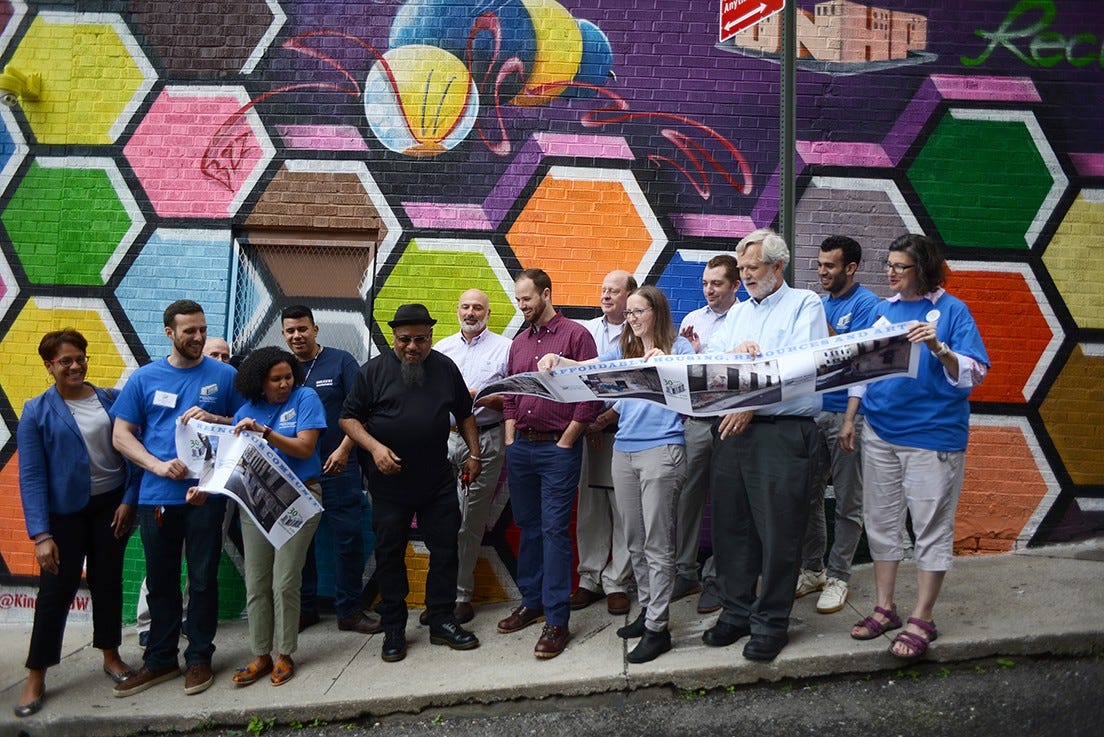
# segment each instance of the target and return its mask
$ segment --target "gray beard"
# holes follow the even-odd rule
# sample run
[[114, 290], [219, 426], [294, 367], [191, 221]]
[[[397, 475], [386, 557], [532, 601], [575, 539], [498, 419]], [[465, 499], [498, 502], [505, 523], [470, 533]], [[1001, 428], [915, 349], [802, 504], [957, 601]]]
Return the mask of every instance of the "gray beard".
[[423, 363], [411, 363], [404, 360], [401, 364], [400, 369], [400, 375], [405, 385], [409, 388], [423, 386], [426, 378], [425, 369]]

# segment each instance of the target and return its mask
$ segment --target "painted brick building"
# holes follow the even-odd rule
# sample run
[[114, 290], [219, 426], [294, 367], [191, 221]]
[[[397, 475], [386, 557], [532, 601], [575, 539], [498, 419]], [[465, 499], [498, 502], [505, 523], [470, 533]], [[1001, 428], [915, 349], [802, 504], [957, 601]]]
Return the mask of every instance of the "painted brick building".
[[[276, 342], [278, 310], [293, 301], [315, 306], [325, 342], [364, 358], [387, 347], [380, 327], [402, 301], [423, 300], [442, 321], [437, 334], [447, 335], [457, 295], [475, 285], [491, 295], [494, 330], [512, 333], [522, 322], [512, 302], [512, 275], [536, 265], [553, 275], [555, 301], [574, 317], [591, 316], [604, 272], [623, 267], [666, 291], [680, 316], [702, 304], [699, 282], [703, 262], [753, 228], [779, 225], [779, 66], [769, 55], [776, 21], [759, 26], [759, 57], [716, 43], [720, 0], [301, 0], [34, 2], [0, 0], [0, 59], [22, 75], [0, 78], [16, 107], [0, 109], [0, 591], [13, 594], [0, 619], [28, 619], [27, 597], [37, 574], [20, 507], [14, 433], [24, 401], [48, 388], [35, 346], [44, 331], [72, 324], [91, 338], [91, 381], [119, 387], [136, 367], [167, 352], [160, 312], [174, 298], [193, 297], [205, 305], [212, 334], [226, 335], [237, 352]], [[1104, 306], [1099, 285], [1104, 282], [1104, 6], [1094, 0], [886, 0], [876, 5], [798, 0], [803, 49], [829, 67], [799, 67], [795, 271], [797, 285], [815, 288], [816, 245], [829, 234], [852, 234], [867, 250], [859, 278], [885, 296], [884, 248], [904, 231], [927, 233], [944, 243], [953, 268], [950, 289], [972, 307], [994, 363], [988, 381], [973, 394], [973, 428], [956, 534], [959, 551], [986, 553], [1094, 534], [1104, 527]], [[510, 596], [511, 534], [504, 523], [487, 540], [477, 596], [490, 600]], [[230, 554], [224, 562], [223, 615], [235, 616], [244, 604], [239, 575]], [[143, 560], [137, 538], [128, 553], [127, 596], [135, 597]]]

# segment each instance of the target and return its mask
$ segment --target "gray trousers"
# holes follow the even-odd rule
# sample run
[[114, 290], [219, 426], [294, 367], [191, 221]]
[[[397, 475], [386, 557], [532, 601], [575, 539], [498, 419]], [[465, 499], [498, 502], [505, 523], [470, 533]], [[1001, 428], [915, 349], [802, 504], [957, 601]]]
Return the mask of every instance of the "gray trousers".
[[675, 579], [675, 516], [678, 498], [686, 476], [686, 454], [682, 445], [662, 445], [638, 452], [614, 451], [612, 469], [618, 510], [625, 532], [630, 559], [636, 580], [638, 600], [645, 613], [645, 627], [658, 632], [668, 628], [669, 606]]
[[576, 541], [579, 559], [578, 571], [580, 587], [593, 591], [601, 590], [608, 594], [625, 592], [632, 569], [621, 516], [618, 512], [614, 489], [603, 485], [594, 485], [594, 481], [601, 482], [612, 461], [613, 435], [605, 433], [585, 438], [576, 514]]
[[835, 496], [834, 541], [827, 560], [827, 576], [847, 582], [850, 578], [852, 561], [863, 531], [861, 452], [860, 436], [863, 428], [863, 415], [857, 415], [855, 422], [855, 450], [851, 453], [843, 452], [838, 443], [838, 436], [844, 413], [822, 412], [817, 419], [821, 439], [810, 502], [809, 520], [804, 540], [802, 568], [819, 572], [824, 569], [824, 556], [827, 543], [827, 528], [824, 506], [824, 494], [829, 476], [832, 480]]
[[[678, 500], [676, 523], [676, 577], [694, 581], [698, 580], [697, 565], [704, 511], [711, 483], [711, 463], [714, 440], [712, 434], [713, 419], [688, 418], [684, 427], [684, 431], [687, 472], [684, 486]], [[715, 576], [714, 561], [712, 555], [704, 564], [701, 575], [702, 580], [710, 580]]]
[[713, 466], [713, 537], [717, 571], [717, 584], [723, 608], [719, 621], [738, 626], [749, 626], [753, 634], [783, 635], [788, 629], [798, 575], [802, 543], [808, 516], [810, 478], [819, 440], [819, 431], [813, 418], [776, 417], [755, 417], [743, 433], [716, 442]]
[[461, 516], [461, 522], [458, 534], [458, 572], [456, 602], [471, 602], [474, 589], [474, 571], [504, 461], [504, 428], [500, 425], [479, 431], [480, 456], [483, 460], [481, 474], [465, 490], [459, 480], [463, 463], [469, 454], [467, 444], [458, 431], [450, 433], [448, 450], [450, 461], [457, 473], [457, 490]]

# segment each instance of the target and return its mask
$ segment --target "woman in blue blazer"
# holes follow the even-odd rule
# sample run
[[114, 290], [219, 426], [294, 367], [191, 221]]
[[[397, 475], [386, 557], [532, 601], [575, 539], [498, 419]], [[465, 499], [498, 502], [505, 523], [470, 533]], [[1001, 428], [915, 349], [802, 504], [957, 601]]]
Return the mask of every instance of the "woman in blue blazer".
[[45, 334], [37, 349], [56, 385], [25, 403], [17, 431], [20, 487], [27, 532], [34, 542], [36, 559], [42, 569], [27, 662], [28, 676], [14, 713], [23, 718], [41, 709], [47, 668], [60, 662], [64, 626], [87, 560], [87, 580], [93, 603], [93, 646], [103, 651], [104, 672], [117, 683], [133, 674], [120, 656], [122, 600], [122, 565], [138, 495], [138, 474], [112, 446], [109, 410], [117, 393], [87, 384], [87, 339], [71, 328]]

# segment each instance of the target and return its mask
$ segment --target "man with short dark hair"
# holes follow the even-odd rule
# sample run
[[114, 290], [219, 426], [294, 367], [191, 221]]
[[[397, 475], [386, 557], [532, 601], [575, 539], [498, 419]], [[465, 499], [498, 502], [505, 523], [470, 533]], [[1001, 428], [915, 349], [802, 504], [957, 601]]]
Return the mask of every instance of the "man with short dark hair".
[[[701, 591], [696, 611], [703, 614], [720, 610], [720, 601], [715, 582], [715, 563], [712, 555], [704, 562], [699, 578], [698, 565], [699, 548], [705, 506], [709, 496], [713, 443], [712, 426], [716, 418], [690, 416], [684, 425], [687, 476], [676, 509], [676, 577], [672, 601]], [[706, 264], [700, 284], [707, 304], [687, 314], [680, 324], [680, 332], [700, 353], [736, 303], [739, 278], [736, 258], [726, 253], [713, 256]]]
[[[712, 466], [713, 544], [722, 611], [715, 625], [702, 634], [704, 643], [711, 646], [725, 646], [751, 634], [742, 652], [748, 660], [772, 661], [788, 642], [788, 629], [809, 507], [809, 492], [820, 435], [815, 420], [821, 409], [821, 395], [811, 394], [755, 410], [735, 411], [724, 415], [717, 424]], [[751, 299], [738, 303], [708, 345], [709, 352], [729, 351], [753, 356], [829, 336], [822, 302], [812, 291], [790, 288], [782, 276], [790, 256], [786, 241], [769, 229], [760, 229], [742, 239], [735, 250], [742, 280]], [[771, 366], [764, 364], [750, 370], [769, 371]]]
[[426, 607], [429, 613], [430, 641], [462, 651], [479, 647], [478, 638], [455, 621], [454, 610], [457, 576], [457, 536], [461, 518], [455, 487], [455, 476], [447, 454], [451, 412], [469, 451], [462, 469], [471, 481], [478, 478], [482, 469], [478, 437], [470, 393], [458, 368], [450, 359], [432, 349], [432, 327], [436, 322], [423, 304], [400, 305], [389, 325], [393, 330], [394, 349], [371, 359], [361, 368], [341, 411], [340, 427], [357, 444], [361, 467], [367, 471], [373, 508], [380, 601], [377, 607], [385, 637], [380, 657], [387, 662], [401, 661], [406, 655], [407, 594], [410, 590], [404, 557], [414, 516], [429, 552], [429, 569], [426, 581]]
[[[847, 600], [852, 561], [863, 530], [861, 455], [857, 439], [862, 427], [863, 418], [861, 411], [855, 418], [856, 435], [855, 452], [845, 453], [836, 441], [847, 407], [847, 389], [823, 393], [823, 409], [817, 419], [821, 438], [808, 524], [803, 549], [803, 559], [795, 594], [797, 598], [821, 590], [816, 609], [818, 613], [827, 614], [842, 610]], [[854, 280], [862, 258], [862, 249], [858, 242], [846, 236], [833, 236], [824, 240], [820, 246], [817, 265], [820, 283], [827, 293], [823, 300], [830, 330], [833, 334], [844, 334], [870, 327], [876, 319], [875, 310], [881, 298]], [[824, 499], [829, 473], [832, 479], [835, 501], [834, 539], [825, 570], [824, 557], [827, 541]]]
[[[566, 404], [528, 395], [507, 395], [504, 400], [505, 438], [507, 449], [507, 470], [514, 518], [521, 530], [516, 578], [522, 597], [521, 605], [497, 624], [499, 633], [513, 633], [541, 620], [547, 621], [533, 651], [536, 657], [546, 659], [562, 654], [570, 637], [568, 627], [573, 555], [569, 526], [580, 475], [582, 449], [581, 436], [602, 409], [600, 401]], [[552, 281], [542, 269], [524, 269], [515, 280], [515, 300], [529, 327], [518, 334], [510, 347], [509, 374], [537, 371], [538, 358], [549, 352], [579, 361], [598, 357], [594, 339], [584, 327], [566, 318], [552, 304]]]
[[[369, 634], [379, 631], [379, 615], [364, 611], [361, 601], [365, 560], [363, 523], [366, 501], [357, 457], [352, 453], [355, 443], [344, 434], [339, 424], [341, 408], [354, 383], [359, 368], [355, 358], [348, 352], [334, 347], [323, 347], [317, 341], [319, 329], [311, 309], [303, 305], [291, 305], [281, 312], [281, 334], [304, 370], [304, 385], [317, 391], [325, 409], [327, 428], [319, 438], [318, 449], [323, 462], [322, 491], [323, 518], [331, 531], [335, 595], [334, 600], [338, 629]], [[317, 597], [317, 567], [313, 540], [303, 570], [299, 624], [300, 631], [318, 622]]]
[[175, 451], [176, 419], [228, 423], [243, 401], [233, 388], [235, 369], [203, 354], [207, 328], [203, 307], [191, 300], [179, 300], [170, 304], [163, 314], [165, 333], [173, 345], [169, 356], [139, 368], [129, 379], [112, 409], [114, 447], [144, 471], [139, 496], [138, 517], [146, 563], [146, 574], [151, 625], [143, 666], [135, 675], [114, 687], [115, 697], [131, 696], [179, 675], [178, 657], [182, 602], [180, 582], [182, 550], [187, 559], [189, 596], [185, 632], [188, 638], [184, 692], [189, 695], [205, 691], [213, 681], [212, 660], [218, 613], [217, 570], [222, 548], [222, 526], [226, 505], [225, 497], [213, 496], [202, 506], [185, 503], [187, 489], [197, 483]]

